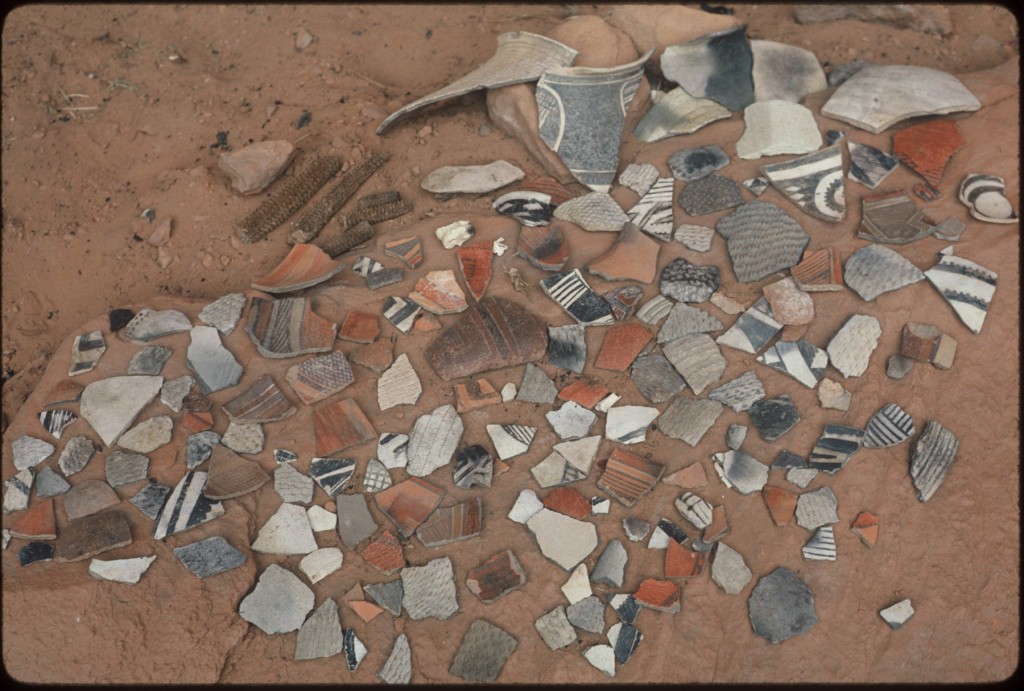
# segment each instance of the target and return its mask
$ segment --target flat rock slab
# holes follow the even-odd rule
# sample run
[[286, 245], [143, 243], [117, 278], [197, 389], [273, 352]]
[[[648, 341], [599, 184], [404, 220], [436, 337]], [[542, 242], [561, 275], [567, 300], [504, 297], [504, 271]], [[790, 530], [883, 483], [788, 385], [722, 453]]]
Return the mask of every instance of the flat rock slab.
[[75, 485], [63, 495], [64, 510], [69, 521], [73, 521], [79, 518], [95, 514], [120, 503], [120, 499], [110, 485], [101, 480], [85, 480]]
[[191, 329], [191, 340], [187, 352], [187, 364], [197, 377], [204, 394], [212, 393], [236, 385], [240, 380], [243, 369], [234, 356], [223, 346], [219, 330], [209, 326], [196, 326]]
[[155, 311], [145, 308], [138, 312], [126, 326], [124, 330], [125, 335], [132, 340], [147, 342], [163, 336], [190, 330], [192, 325], [187, 316], [176, 310]]
[[331, 598], [327, 598], [322, 603], [302, 625], [298, 632], [296, 639], [294, 660], [306, 660], [333, 656], [342, 652], [343, 644], [343, 636], [339, 616], [337, 603]]
[[685, 442], [692, 447], [697, 446], [703, 436], [719, 417], [723, 407], [721, 403], [712, 400], [676, 398], [662, 414], [659, 419], [659, 430], [668, 436]]
[[115, 451], [106, 458], [104, 467], [105, 477], [109, 485], [116, 488], [146, 479], [149, 467], [149, 458], [140, 454]]
[[871, 355], [878, 344], [882, 331], [879, 321], [873, 316], [856, 314], [849, 317], [829, 342], [827, 349], [830, 364], [834, 367], [845, 377], [858, 377], [866, 373]]
[[482, 619], [477, 619], [469, 626], [448, 672], [469, 682], [486, 683], [495, 682], [507, 659], [519, 644], [515, 638], [500, 628]]
[[978, 110], [982, 106], [977, 98], [953, 75], [928, 67], [905, 65], [872, 65], [862, 69], [842, 84], [822, 107], [821, 114], [850, 124], [875, 134], [882, 132], [898, 122], [912, 117]]
[[503, 298], [484, 298], [481, 302], [469, 309], [456, 324], [443, 332], [426, 350], [426, 359], [442, 379], [446, 381], [487, 371], [534, 361], [543, 356], [547, 346], [546, 334], [542, 325], [530, 312], [517, 303]]
[[255, 589], [242, 600], [239, 606], [239, 615], [246, 621], [258, 627], [265, 633], [270, 635], [298, 630], [302, 626], [307, 614], [314, 608], [314, 592], [295, 575], [276, 564], [270, 564], [260, 576]]
[[232, 546], [226, 539], [220, 536], [214, 536], [204, 540], [173, 549], [174, 554], [179, 560], [192, 574], [201, 579], [216, 575], [243, 565], [247, 559], [246, 555]]
[[80, 407], [80, 414], [92, 427], [108, 447], [113, 445], [130, 425], [138, 414], [159, 392], [163, 383], [163, 378], [159, 376], [122, 376], [103, 379], [88, 384], [82, 392]]
[[925, 279], [925, 275], [915, 266], [900, 254], [888, 248], [875, 244], [871, 244], [856, 251], [848, 257], [844, 269], [844, 282], [863, 299], [869, 301], [876, 299], [881, 294], [902, 288]]
[[130, 451], [141, 453], [149, 453], [171, 441], [173, 422], [169, 416], [159, 416], [145, 420], [121, 435], [118, 439], [118, 445]]
[[366, 497], [359, 494], [343, 494], [335, 496], [335, 502], [337, 506], [337, 530], [342, 542], [347, 548], [352, 549], [375, 533], [378, 527], [369, 510]]
[[443, 166], [434, 170], [422, 179], [420, 185], [424, 190], [436, 194], [466, 193], [473, 194], [481, 194], [495, 190], [522, 179], [526, 175], [521, 169], [503, 160], [498, 160], [485, 165], [457, 166]]
[[726, 544], [720, 542], [717, 546], [711, 567], [711, 579], [727, 593], [732, 595], [739, 594], [752, 578], [752, 573], [740, 554]]
[[575, 519], [543, 507], [526, 520], [527, 526], [536, 539], [543, 555], [567, 571], [574, 568], [596, 548], [598, 543], [596, 528], [592, 523]]
[[410, 434], [408, 447], [406, 451], [408, 459], [407, 472], [414, 477], [425, 477], [438, 468], [450, 462], [463, 433], [463, 423], [453, 405], [443, 405], [417, 419]]
[[137, 583], [156, 559], [156, 555], [143, 557], [113, 560], [106, 560], [92, 559], [89, 565], [88, 573], [97, 579], [129, 584]]
[[253, 551], [270, 554], [308, 554], [318, 548], [304, 508], [294, 504], [283, 503], [260, 529], [255, 541], [250, 545]]
[[805, 634], [818, 621], [812, 591], [794, 574], [784, 567], [780, 567], [765, 576], [761, 577], [751, 593], [748, 603], [749, 618], [755, 632], [773, 644], [781, 642], [793, 636]]
[[421, 620], [427, 618], [448, 619], [459, 610], [453, 568], [449, 556], [432, 560], [423, 566], [412, 566], [402, 569], [403, 598], [402, 605], [412, 620]]
[[798, 264], [809, 241], [809, 237], [798, 221], [777, 206], [769, 202], [754, 201], [746, 203], [717, 222], [715, 230], [725, 238], [737, 280], [741, 282], [753, 282]]
[[43, 440], [26, 435], [22, 435], [13, 441], [11, 445], [14, 467], [19, 471], [34, 467], [51, 456], [56, 449], [53, 445]]
[[737, 155], [741, 158], [749, 160], [784, 154], [805, 154], [818, 150], [822, 144], [822, 137], [812, 111], [804, 106], [788, 100], [775, 99], [760, 101], [747, 106], [744, 111], [745, 131], [736, 144]]
[[131, 544], [132, 538], [129, 523], [120, 511], [108, 511], [74, 520], [62, 528], [54, 553], [54, 558], [58, 561], [68, 562], [81, 561], [106, 551]]

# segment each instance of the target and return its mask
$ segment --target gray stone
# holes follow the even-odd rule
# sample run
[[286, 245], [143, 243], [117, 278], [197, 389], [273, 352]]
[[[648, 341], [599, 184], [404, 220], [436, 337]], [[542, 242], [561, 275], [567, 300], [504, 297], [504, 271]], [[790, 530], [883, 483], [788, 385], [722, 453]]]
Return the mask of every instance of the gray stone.
[[167, 496], [171, 491], [170, 487], [158, 484], [153, 480], [142, 487], [129, 501], [153, 521], [157, 520], [166, 501]]
[[658, 417], [659, 413], [657, 408], [641, 406], [617, 406], [609, 409], [606, 417], [605, 430], [605, 438], [625, 444], [632, 444], [642, 442], [646, 439], [646, 433], [650, 424]]
[[73, 486], [68, 492], [63, 495], [63, 507], [69, 521], [74, 521], [79, 518], [92, 515], [118, 504], [120, 500], [116, 493], [106, 482], [99, 480], [84, 480]]
[[309, 553], [299, 563], [299, 570], [305, 574], [312, 584], [316, 584], [342, 567], [344, 559], [341, 550], [336, 547], [324, 547]]
[[605, 622], [605, 606], [597, 596], [591, 595], [569, 606], [566, 610], [567, 619], [573, 626], [592, 633], [603, 633]]
[[640, 393], [649, 401], [656, 404], [664, 403], [685, 389], [686, 383], [665, 356], [660, 353], [653, 353], [648, 355], [641, 355], [636, 358], [631, 366], [630, 377]]
[[480, 194], [490, 192], [522, 179], [526, 175], [521, 169], [503, 160], [497, 160], [485, 165], [451, 166], [443, 166], [434, 170], [423, 178], [420, 185], [424, 190], [436, 194], [453, 194], [457, 193]]
[[236, 326], [246, 302], [245, 296], [240, 293], [232, 293], [224, 296], [207, 305], [199, 312], [198, 317], [203, 323], [213, 327], [226, 336], [231, 334]]
[[548, 326], [548, 337], [547, 358], [552, 365], [572, 372], [582, 372], [586, 361], [585, 327], [579, 323], [556, 327]]
[[190, 330], [192, 326], [187, 316], [176, 310], [154, 311], [145, 307], [137, 313], [127, 325], [124, 330], [125, 335], [132, 340], [147, 342], [163, 336]]
[[723, 406], [715, 401], [703, 399], [676, 398], [659, 418], [659, 430], [665, 435], [685, 442], [692, 447], [696, 447], [704, 435], [714, 424], [721, 413]]
[[818, 621], [812, 591], [794, 574], [782, 566], [767, 575], [762, 577], [752, 591], [748, 603], [749, 618], [755, 632], [773, 643], [779, 643], [793, 636], [804, 634]]
[[482, 619], [477, 619], [469, 627], [456, 653], [449, 672], [469, 682], [494, 682], [500, 673], [508, 657], [517, 648], [517, 640], [502, 629]]
[[544, 642], [552, 651], [563, 648], [577, 640], [576, 634], [566, 615], [566, 609], [563, 605], [559, 606], [537, 619], [533, 624]]
[[[784, 154], [805, 154], [818, 150], [822, 145], [822, 137], [812, 111], [806, 107], [790, 100], [764, 100], [748, 105], [744, 111], [745, 131], [736, 144], [737, 155], [743, 159], [749, 160]], [[822, 72], [822, 89], [825, 80]]]
[[303, 504], [308, 504], [313, 500], [314, 486], [313, 479], [303, 474], [288, 464], [282, 464], [274, 470], [274, 487], [283, 502]]
[[56, 449], [53, 445], [43, 440], [26, 435], [24, 435], [14, 440], [11, 445], [14, 467], [19, 471], [34, 467], [51, 456]]
[[799, 222], [776, 205], [769, 202], [753, 201], [744, 204], [735, 211], [721, 218], [715, 225], [716, 231], [727, 239], [727, 247], [737, 280], [745, 283], [758, 281], [776, 272], [792, 267], [800, 262], [809, 239]]
[[214, 536], [197, 542], [173, 549], [174, 554], [188, 570], [198, 578], [203, 579], [243, 565], [248, 560], [244, 553], [236, 549], [221, 536]]
[[143, 480], [147, 477], [149, 466], [149, 458], [140, 454], [115, 451], [105, 459], [105, 474], [107, 482], [114, 488]]
[[597, 546], [598, 542], [596, 528], [592, 523], [581, 521], [546, 508], [542, 508], [526, 521], [526, 525], [535, 538], [542, 553], [546, 557], [567, 571], [573, 568], [590, 554]]
[[870, 244], [857, 250], [848, 257], [844, 267], [843, 281], [864, 300], [869, 301], [876, 299], [881, 294], [904, 287], [925, 279], [925, 275], [916, 267], [900, 254], [886, 247], [876, 244]]
[[209, 459], [215, 446], [221, 441], [221, 436], [217, 433], [210, 430], [205, 431], [189, 435], [186, 442], [186, 460], [188, 469], [191, 470], [197, 467], [204, 462]]
[[674, 306], [658, 333], [657, 341], [659, 344], [671, 341], [692, 333], [707, 333], [725, 328], [719, 320], [704, 310], [680, 302]]
[[522, 380], [517, 393], [516, 400], [532, 403], [551, 405], [557, 396], [557, 390], [550, 378], [541, 368], [531, 363], [527, 363]]
[[729, 156], [717, 145], [709, 145], [690, 149], [682, 149], [669, 156], [668, 165], [675, 179], [689, 182], [705, 177], [729, 164]]
[[763, 384], [752, 370], [709, 392], [709, 399], [714, 400], [729, 406], [736, 412], [741, 412], [749, 409], [753, 403], [764, 398], [765, 392]]
[[641, 197], [646, 194], [659, 178], [660, 174], [656, 166], [648, 163], [640, 164], [633, 163], [629, 165], [619, 174], [618, 183], [628, 187]]
[[283, 502], [277, 510], [260, 529], [256, 539], [251, 545], [251, 549], [256, 552], [287, 555], [294, 554], [307, 554], [317, 549], [317, 545], [305, 511], [301, 506]]
[[914, 447], [910, 467], [910, 474], [919, 500], [923, 502], [929, 499], [943, 482], [956, 458], [960, 442], [951, 431], [936, 421], [929, 421]]
[[589, 579], [595, 583], [599, 583], [616, 588], [621, 587], [625, 576], [625, 570], [628, 560], [628, 555], [621, 541], [612, 539], [607, 545], [596, 563]]
[[913, 368], [913, 360], [898, 353], [894, 355], [890, 355], [889, 359], [886, 363], [886, 376], [892, 379], [903, 379]]
[[243, 369], [234, 356], [223, 345], [217, 329], [207, 326], [196, 326], [191, 329], [191, 340], [187, 352], [187, 365], [196, 374], [203, 393], [207, 394], [237, 385], [241, 377]]
[[663, 268], [659, 280], [659, 292], [666, 297], [681, 302], [697, 303], [706, 301], [719, 286], [719, 270], [717, 266], [703, 266], [693, 264], [682, 258], [676, 258]]
[[262, 452], [265, 439], [262, 427], [259, 423], [243, 424], [236, 423], [232, 421], [228, 425], [227, 429], [219, 442], [237, 453], [253, 455]]
[[262, 573], [254, 590], [241, 601], [238, 614], [246, 621], [258, 627], [265, 633], [270, 635], [298, 630], [314, 605], [314, 593], [294, 574], [275, 564], [270, 564]]
[[[233, 188], [242, 195], [253, 195], [262, 192], [286, 170], [297, 152], [293, 144], [286, 140], [269, 140], [250, 144], [236, 151], [222, 151], [218, 159], [218, 168], [230, 177]], [[305, 31], [305, 36], [311, 41], [312, 37]]]
[[837, 523], [839, 519], [836, 512], [837, 506], [837, 500], [830, 487], [822, 487], [816, 490], [799, 495], [795, 514], [798, 525], [808, 530], [815, 530], [824, 525]]
[[667, 47], [661, 57], [660, 64], [662, 72], [667, 79], [679, 85], [694, 97], [713, 99], [729, 110], [734, 112], [742, 109], [754, 101], [754, 86], [751, 73], [753, 62], [750, 46], [745, 34], [746, 26], [741, 25], [708, 34], [687, 42]]
[[34, 484], [37, 498], [44, 498], [56, 496], [63, 494], [70, 488], [70, 484], [49, 467], [43, 467], [35, 477]]
[[753, 63], [752, 73], [755, 100], [760, 102], [775, 99], [795, 102], [799, 102], [805, 95], [828, 88], [828, 83], [823, 70], [816, 56], [811, 51], [795, 46], [766, 40], [750, 40]]
[[83, 391], [80, 402], [80, 414], [92, 427], [108, 447], [113, 445], [121, 435], [131, 424], [137, 415], [159, 392], [163, 383], [163, 378], [159, 376], [120, 376], [98, 380], [87, 385]]
[[344, 545], [350, 549], [354, 549], [360, 543], [374, 534], [379, 529], [368, 508], [366, 498], [360, 494], [337, 494], [334, 499], [337, 505], [338, 527], [338, 533]]
[[437, 408], [430, 413], [419, 417], [416, 421], [410, 434], [407, 452], [408, 462], [406, 470], [411, 476], [424, 477], [450, 462], [461, 438], [463, 430], [463, 424], [453, 405], [448, 404]]
[[901, 628], [914, 614], [915, 612], [910, 599], [904, 599], [880, 611], [879, 614], [890, 626], [894, 630]]
[[774, 442], [795, 426], [801, 418], [797, 409], [788, 395], [783, 394], [777, 398], [757, 401], [749, 407], [748, 412], [754, 425], [758, 430], [760, 435], [765, 441]]
[[97, 579], [123, 583], [134, 584], [138, 582], [155, 559], [156, 555], [134, 558], [111, 560], [92, 559], [88, 568], [88, 573]]
[[743, 451], [731, 450], [726, 452], [714, 454], [715, 468], [726, 485], [745, 495], [762, 490], [767, 481], [769, 467]]
[[401, 579], [397, 579], [392, 581], [381, 583], [368, 584], [363, 586], [364, 592], [378, 605], [396, 617], [401, 615], [403, 596], [403, 584]]
[[28, 509], [30, 495], [34, 477], [31, 469], [24, 469], [5, 481], [4, 486], [3, 504], [2, 509], [5, 514]]
[[183, 375], [183, 376], [170, 380], [165, 381], [160, 390], [160, 401], [175, 413], [181, 412], [182, 406], [184, 399], [189, 393], [192, 387], [195, 383], [195, 379], [189, 375]]
[[622, 524], [625, 534], [630, 541], [637, 542], [641, 541], [647, 536], [650, 531], [651, 527], [650, 523], [641, 519], [632, 516], [624, 519]]
[[546, 418], [561, 440], [577, 440], [587, 435], [597, 418], [596, 414], [573, 401], [569, 401], [556, 410], [546, 413]]
[[875, 316], [856, 314], [849, 317], [828, 344], [827, 349], [830, 364], [834, 367], [845, 377], [860, 377], [867, 369], [871, 355], [877, 345], [882, 332], [881, 326]]
[[710, 385], [720, 380], [727, 363], [714, 340], [706, 334], [691, 333], [663, 345], [662, 349], [665, 356], [684, 379], [691, 390], [698, 395]]
[[92, 441], [86, 437], [72, 437], [66, 444], [58, 460], [58, 466], [65, 476], [68, 477], [82, 470], [88, 463], [96, 449]]
[[302, 625], [297, 633], [294, 660], [306, 660], [333, 656], [339, 654], [342, 650], [342, 633], [337, 604], [332, 598], [328, 597], [323, 602]]
[[735, 424], [731, 424], [727, 430], [726, 439], [727, 446], [733, 450], [739, 450], [741, 447], [746, 437], [748, 429], [745, 425]]
[[724, 543], [718, 542], [711, 566], [711, 579], [727, 593], [732, 595], [739, 594], [742, 590], [752, 579], [752, 573], [739, 553]]
[[459, 610], [452, 562], [448, 556], [431, 560], [425, 565], [404, 567], [400, 573], [403, 586], [403, 606], [411, 619], [416, 620], [431, 618], [447, 620]]
[[820, 109], [823, 116], [845, 122], [875, 134], [882, 132], [897, 123], [912, 117], [978, 110], [981, 106], [980, 102], [954, 75], [928, 67], [905, 65], [872, 65], [862, 69], [842, 84]]
[[159, 375], [166, 361], [170, 358], [172, 353], [171, 349], [163, 346], [146, 346], [135, 353], [132, 357], [128, 365], [127, 374], [132, 375]]
[[149, 453], [170, 442], [173, 428], [173, 420], [168, 416], [157, 416], [144, 421], [122, 434], [118, 439], [117, 444], [123, 448], [140, 453]]
[[387, 659], [376, 674], [385, 684], [408, 684], [411, 680], [411, 652], [407, 636], [402, 632], [397, 638]]

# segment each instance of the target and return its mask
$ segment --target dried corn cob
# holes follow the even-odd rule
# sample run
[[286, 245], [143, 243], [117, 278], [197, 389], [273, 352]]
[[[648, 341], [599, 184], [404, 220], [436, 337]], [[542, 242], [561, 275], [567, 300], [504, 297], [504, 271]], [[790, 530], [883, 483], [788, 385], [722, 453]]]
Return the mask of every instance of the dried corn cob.
[[363, 221], [348, 229], [341, 230], [319, 245], [332, 259], [373, 238], [373, 230], [368, 222]]
[[356, 211], [350, 214], [338, 216], [338, 223], [344, 229], [350, 228], [361, 221], [365, 220], [373, 224], [399, 217], [412, 211], [412, 203], [406, 200], [402, 200], [395, 202], [391, 202]]
[[312, 198], [323, 185], [341, 169], [341, 161], [334, 155], [320, 157], [311, 163], [291, 180], [280, 191], [264, 201], [251, 213], [236, 225], [235, 231], [240, 240], [245, 243], [255, 243], [281, 224], [290, 216]]
[[363, 210], [387, 203], [400, 201], [400, 192], [393, 190], [366, 195], [358, 199], [358, 209]]
[[389, 159], [390, 155], [383, 152], [374, 155], [360, 163], [343, 176], [338, 184], [331, 189], [299, 219], [289, 236], [289, 243], [309, 243], [352, 196], [361, 185]]

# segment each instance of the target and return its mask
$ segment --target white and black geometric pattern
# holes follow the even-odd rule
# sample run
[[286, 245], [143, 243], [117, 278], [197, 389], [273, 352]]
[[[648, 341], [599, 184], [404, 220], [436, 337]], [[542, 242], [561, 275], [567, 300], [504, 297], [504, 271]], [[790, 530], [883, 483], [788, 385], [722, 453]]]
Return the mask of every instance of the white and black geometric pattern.
[[761, 173], [781, 192], [803, 210], [813, 216], [832, 222], [841, 222], [845, 217], [846, 208], [843, 181], [843, 164], [841, 148], [839, 143], [802, 157], [779, 163], [762, 166]]
[[387, 468], [377, 459], [370, 459], [364, 474], [363, 483], [363, 491], [372, 493], [386, 489], [392, 486], [392, 479]]
[[403, 468], [407, 466], [407, 452], [409, 441], [409, 435], [393, 433], [385, 433], [379, 436], [377, 451], [377, 456], [386, 468]]
[[769, 342], [782, 328], [782, 324], [775, 320], [771, 307], [766, 299], [762, 297], [753, 304], [747, 311], [740, 315], [731, 327], [715, 340], [718, 344], [728, 346], [746, 352], [755, 354]]
[[955, 435], [936, 421], [930, 421], [917, 441], [911, 459], [910, 472], [913, 483], [918, 492], [918, 499], [923, 502], [928, 500], [943, 482], [957, 455], [959, 443]]
[[899, 164], [898, 158], [869, 145], [850, 141], [848, 145], [850, 165], [848, 177], [859, 182], [872, 189], [876, 188]]
[[453, 473], [453, 481], [459, 487], [469, 489], [475, 486], [490, 488], [493, 470], [493, 457], [485, 448], [479, 445], [474, 445], [461, 449], [456, 455]]
[[948, 254], [943, 254], [939, 262], [924, 274], [949, 303], [963, 322], [976, 334], [980, 332], [996, 287], [997, 277], [996, 273], [971, 261]]
[[865, 430], [862, 445], [867, 448], [885, 448], [897, 445], [915, 434], [916, 430], [911, 416], [897, 404], [890, 403], [886, 405], [869, 420]]
[[835, 561], [837, 555], [834, 534], [834, 528], [830, 525], [819, 527], [812, 537], [805, 545], [802, 550], [804, 558], [808, 560], [822, 560]]
[[178, 483], [167, 498], [157, 519], [154, 534], [154, 539], [160, 539], [206, 522], [224, 514], [224, 509], [220, 501], [208, 499], [203, 493], [207, 478], [207, 473], [199, 471], [189, 471]]
[[313, 458], [308, 473], [324, 490], [331, 498], [335, 497], [352, 477], [356, 467], [356, 459]]
[[779, 341], [757, 358], [757, 361], [787, 374], [809, 388], [814, 388], [823, 374], [828, 364], [828, 357], [825, 351], [801, 339], [796, 341]]
[[501, 196], [493, 202], [493, 207], [498, 213], [514, 217], [524, 225], [533, 227], [549, 225], [555, 208], [550, 196], [541, 192], [527, 191], [514, 191]]
[[663, 242], [667, 242], [672, 239], [673, 227], [673, 200], [674, 182], [673, 178], [660, 178], [646, 194], [627, 212], [630, 222], [638, 226], [646, 233]]
[[810, 454], [808, 461], [810, 467], [832, 474], [840, 470], [860, 447], [864, 431], [842, 425], [828, 424]]
[[537, 431], [537, 428], [523, 425], [505, 424], [491, 424], [486, 426], [486, 430], [491, 439], [500, 460], [506, 460], [527, 451]]
[[76, 415], [70, 410], [64, 409], [55, 409], [39, 413], [39, 421], [45, 429], [58, 440], [66, 427], [78, 419]]
[[403, 333], [409, 333], [417, 316], [421, 313], [421, 309], [418, 305], [403, 298], [395, 296], [389, 296], [385, 301], [383, 305], [383, 314], [389, 322]]
[[677, 509], [683, 517], [698, 529], [703, 529], [710, 525], [712, 518], [712, 508], [710, 504], [700, 497], [690, 492], [685, 492], [674, 502]]
[[614, 317], [607, 302], [591, 289], [580, 273], [579, 268], [571, 271], [558, 273], [542, 280], [540, 284], [544, 291], [569, 314], [583, 325], [601, 325], [614, 323]]

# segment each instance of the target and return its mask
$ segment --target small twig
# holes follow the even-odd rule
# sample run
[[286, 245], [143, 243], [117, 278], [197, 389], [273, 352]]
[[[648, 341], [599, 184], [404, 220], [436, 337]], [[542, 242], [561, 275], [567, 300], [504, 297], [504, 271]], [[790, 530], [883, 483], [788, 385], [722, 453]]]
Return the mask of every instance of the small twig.
[[58, 109], [58, 111], [83, 111], [98, 110], [100, 106], [82, 106], [80, 107], [66, 107]]
[[351, 74], [368, 82], [374, 85], [383, 90], [387, 91], [389, 87], [388, 87], [373, 79], [349, 67], [342, 68]]

